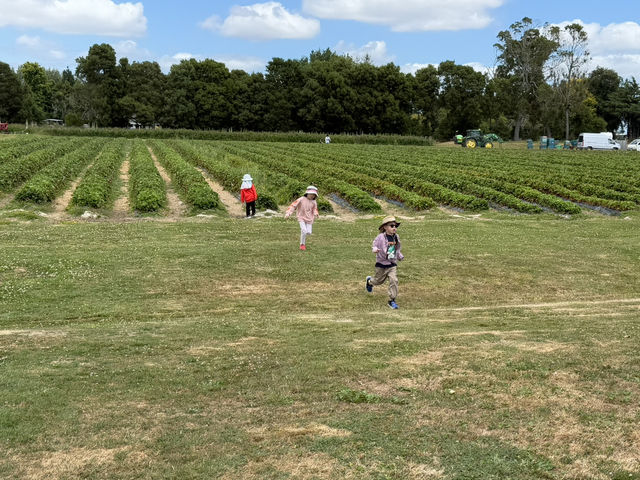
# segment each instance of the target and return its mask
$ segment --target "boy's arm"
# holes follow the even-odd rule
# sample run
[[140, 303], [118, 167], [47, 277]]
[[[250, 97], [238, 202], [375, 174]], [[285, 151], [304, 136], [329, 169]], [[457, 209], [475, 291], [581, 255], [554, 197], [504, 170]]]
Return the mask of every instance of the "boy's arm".
[[290, 205], [287, 209], [285, 214], [285, 218], [288, 218], [293, 212], [296, 208], [302, 197], [297, 199], [293, 202]]
[[243, 189], [241, 189], [241, 196], [240, 200], [242, 204], [243, 203], [245, 202], [245, 190]]
[[382, 238], [379, 234], [374, 240], [372, 246], [372, 251], [373, 253], [377, 253], [379, 251], [383, 248], [382, 242]]
[[401, 243], [398, 236], [396, 234], [396, 238], [397, 246], [396, 253], [398, 261], [400, 261], [404, 259], [404, 255], [401, 252]]

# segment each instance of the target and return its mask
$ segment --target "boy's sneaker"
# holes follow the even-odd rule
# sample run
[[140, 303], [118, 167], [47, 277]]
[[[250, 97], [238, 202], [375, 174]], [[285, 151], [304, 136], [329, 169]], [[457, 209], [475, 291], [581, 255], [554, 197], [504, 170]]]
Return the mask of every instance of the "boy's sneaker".
[[302, 251], [306, 250], [306, 246], [304, 245], [300, 245], [300, 250], [304, 250]]
[[390, 300], [388, 303], [389, 307], [392, 309], [398, 309], [399, 307], [395, 301], [396, 300]]
[[368, 293], [372, 293], [373, 287], [374, 286], [370, 284], [371, 276], [367, 276], [366, 279], [366, 290]]

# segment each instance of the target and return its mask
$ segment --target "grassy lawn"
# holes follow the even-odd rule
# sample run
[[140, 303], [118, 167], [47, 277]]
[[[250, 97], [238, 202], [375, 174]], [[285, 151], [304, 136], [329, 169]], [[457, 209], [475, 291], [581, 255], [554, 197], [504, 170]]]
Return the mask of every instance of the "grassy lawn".
[[298, 225], [282, 219], [150, 221], [123, 223], [57, 223], [4, 219], [0, 231], [0, 478], [59, 479], [221, 478], [226, 479], [640, 479], [640, 216], [606, 217], [587, 215], [571, 220], [552, 216], [518, 216], [494, 212], [456, 217], [434, 211], [420, 221], [404, 221], [399, 230], [406, 259], [400, 267], [400, 311], [386, 307], [386, 285], [366, 294], [363, 279], [374, 270], [370, 247], [379, 220], [363, 220], [353, 223], [319, 220], [305, 252], [297, 251]]

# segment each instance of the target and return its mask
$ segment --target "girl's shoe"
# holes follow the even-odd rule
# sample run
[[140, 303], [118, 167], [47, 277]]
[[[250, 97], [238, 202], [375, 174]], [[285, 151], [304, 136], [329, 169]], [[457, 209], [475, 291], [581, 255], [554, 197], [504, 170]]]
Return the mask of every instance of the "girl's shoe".
[[302, 251], [306, 250], [306, 246], [304, 245], [300, 245], [300, 250], [304, 250]]
[[398, 309], [399, 307], [395, 301], [394, 300], [390, 300], [388, 303], [389, 307], [392, 309]]

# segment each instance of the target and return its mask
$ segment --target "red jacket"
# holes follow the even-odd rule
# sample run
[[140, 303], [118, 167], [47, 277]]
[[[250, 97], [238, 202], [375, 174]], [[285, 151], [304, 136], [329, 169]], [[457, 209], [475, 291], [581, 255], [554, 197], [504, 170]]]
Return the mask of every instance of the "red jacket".
[[241, 189], [241, 203], [249, 203], [257, 200], [258, 196], [255, 187], [256, 186], [252, 184], [251, 188], [245, 189]]

